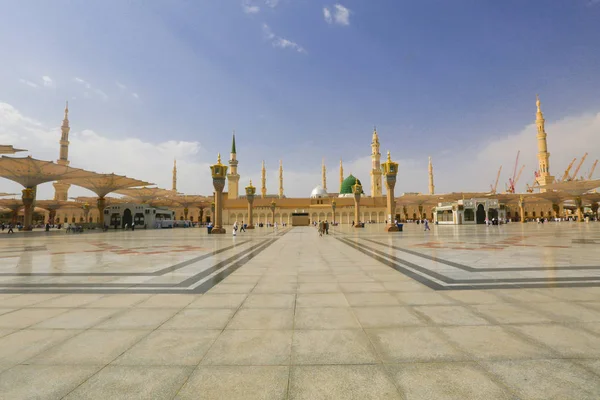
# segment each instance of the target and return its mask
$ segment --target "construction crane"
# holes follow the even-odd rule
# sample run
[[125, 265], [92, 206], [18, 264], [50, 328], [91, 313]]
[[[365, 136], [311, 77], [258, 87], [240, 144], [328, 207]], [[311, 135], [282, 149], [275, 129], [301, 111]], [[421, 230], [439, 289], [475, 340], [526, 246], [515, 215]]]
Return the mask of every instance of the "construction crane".
[[568, 166], [564, 173], [564, 174], [562, 178], [559, 182], [563, 182], [567, 180], [569, 177], [569, 173], [573, 165], [576, 160], [576, 158], [574, 158]]
[[520, 154], [520, 150], [519, 150], [516, 158], [512, 178], [509, 178], [509, 184], [507, 188], [507, 192], [510, 193], [515, 193], [515, 188], [516, 184], [518, 181], [525, 166], [526, 165], [523, 165], [517, 175], [517, 170], [519, 159]]
[[580, 169], [588, 154], [587, 151], [582, 158], [576, 169], [573, 174], [570, 180], [575, 180]]
[[598, 161], [598, 158], [593, 164], [587, 178], [587, 180], [591, 180], [593, 174], [597, 165]]
[[501, 165], [498, 171], [496, 179], [494, 185], [490, 185], [491, 191], [492, 194], [496, 194], [497, 187], [500, 175], [502, 169], [502, 165]]

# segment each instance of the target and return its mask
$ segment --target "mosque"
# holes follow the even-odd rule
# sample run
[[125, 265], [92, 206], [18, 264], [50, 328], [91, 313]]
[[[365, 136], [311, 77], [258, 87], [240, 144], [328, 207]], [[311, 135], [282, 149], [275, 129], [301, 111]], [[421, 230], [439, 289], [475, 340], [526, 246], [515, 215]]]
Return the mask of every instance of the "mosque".
[[[399, 221], [416, 220], [426, 218], [439, 224], [477, 224], [489, 219], [511, 219], [515, 221], [543, 217], [557, 217], [575, 213], [582, 220], [584, 208], [597, 214], [600, 194], [589, 191], [600, 186], [600, 180], [579, 180], [575, 178], [565, 179], [571, 166], [560, 181], [551, 175], [544, 119], [538, 97], [536, 101], [537, 110], [536, 117], [538, 152], [538, 169], [535, 182], [540, 193], [496, 193], [496, 191], [472, 193], [459, 192], [435, 194], [433, 163], [429, 157], [428, 177], [429, 194], [405, 193], [395, 198], [396, 212], [394, 216], [386, 216], [387, 200], [382, 192], [383, 180], [379, 135], [375, 127], [371, 139], [370, 193], [362, 193], [359, 221], [355, 221], [352, 186], [362, 181], [351, 174], [345, 177], [342, 160], [339, 166], [339, 181], [328, 187], [325, 163], [322, 164], [321, 183], [303, 198], [293, 198], [285, 196], [283, 163], [279, 162], [279, 179], [277, 192], [268, 194], [265, 163], [262, 164], [261, 181], [253, 205], [253, 222], [257, 225], [271, 223], [294, 224], [293, 215], [305, 215], [309, 222], [323, 220], [347, 225], [355, 222], [382, 223], [391, 218]], [[107, 223], [123, 224], [130, 219], [136, 223], [156, 226], [155, 219], [163, 218], [206, 223], [214, 220], [214, 195], [183, 195], [177, 192], [177, 163], [172, 170], [172, 189], [149, 188], [150, 183], [104, 173], [102, 178], [116, 178], [128, 180], [126, 185], [111, 184], [110, 190], [103, 191], [94, 186], [88, 186], [79, 179], [56, 179], [54, 200], [37, 201], [35, 210], [39, 220], [66, 223]], [[227, 185], [223, 195], [223, 210], [222, 221], [225, 226], [249, 220], [246, 190], [239, 187], [241, 178], [234, 133], [228, 162]], [[67, 104], [61, 130], [59, 158], [55, 165], [69, 168], [68, 152], [70, 128]], [[72, 184], [89, 188], [98, 194], [98, 198], [79, 198], [69, 202], [68, 191]], [[18, 199], [0, 199], [0, 206], [10, 210], [15, 216], [19, 209]], [[125, 198], [103, 197], [110, 192], [125, 195]], [[2, 156], [2, 162], [10, 162], [10, 158]], [[98, 200], [98, 208], [89, 205]], [[16, 178], [4, 176], [19, 182]]]

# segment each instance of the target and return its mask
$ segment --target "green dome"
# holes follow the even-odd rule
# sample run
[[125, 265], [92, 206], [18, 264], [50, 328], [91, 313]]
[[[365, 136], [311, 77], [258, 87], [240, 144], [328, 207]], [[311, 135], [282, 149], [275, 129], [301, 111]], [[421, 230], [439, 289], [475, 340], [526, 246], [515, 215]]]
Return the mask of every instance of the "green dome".
[[[352, 174], [343, 180], [340, 191], [340, 194], [352, 194], [352, 186], [356, 185], [357, 178], [355, 177]], [[362, 184], [359, 179], [358, 182], [361, 186]], [[364, 195], [364, 191], [360, 193]]]

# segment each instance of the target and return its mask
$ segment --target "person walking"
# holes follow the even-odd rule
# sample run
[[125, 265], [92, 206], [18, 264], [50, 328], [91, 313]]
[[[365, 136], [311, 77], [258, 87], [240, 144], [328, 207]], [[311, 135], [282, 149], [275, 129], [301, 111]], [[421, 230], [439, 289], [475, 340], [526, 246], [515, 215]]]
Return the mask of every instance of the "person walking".
[[8, 232], [7, 232], [8, 234], [13, 233], [14, 235], [13, 226], [11, 222], [8, 226]]
[[246, 232], [246, 227], [243, 221], [242, 220], [240, 227], [240, 233], [242, 232]]
[[424, 231], [430, 231], [429, 223], [426, 217], [423, 221], [424, 227]]
[[328, 235], [329, 226], [329, 222], [326, 220], [324, 224], [325, 224], [325, 234]]
[[318, 225], [318, 229], [319, 237], [322, 237], [323, 233], [323, 222], [321, 221], [319, 221]]
[[232, 232], [233, 236], [235, 237], [237, 235], [238, 225], [237, 221], [235, 221], [233, 225]]

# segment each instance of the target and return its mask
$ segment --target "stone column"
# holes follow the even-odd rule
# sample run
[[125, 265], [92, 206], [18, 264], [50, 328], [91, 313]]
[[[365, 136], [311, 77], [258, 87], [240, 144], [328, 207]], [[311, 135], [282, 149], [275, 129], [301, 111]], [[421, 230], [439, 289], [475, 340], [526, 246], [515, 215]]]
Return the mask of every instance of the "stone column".
[[49, 209], [49, 214], [48, 219], [49, 219], [48, 223], [50, 224], [54, 224], [55, 223], [56, 213], [56, 209]]
[[22, 190], [22, 199], [24, 207], [24, 216], [23, 231], [32, 231], [32, 222], [34, 206], [35, 202], [36, 188], [32, 187], [33, 188], [26, 188]]
[[274, 227], [275, 221], [275, 215], [276, 205], [275, 201], [272, 201], [270, 205], [270, 208], [272, 212], [272, 219], [271, 223]]
[[249, 185], [250, 186], [245, 187], [246, 194], [246, 198], [248, 202], [248, 224], [246, 228], [249, 229], [255, 229], [255, 227], [253, 223], [253, 203], [255, 195], [256, 189], [252, 184], [251, 179]]
[[97, 206], [99, 213], [99, 223], [101, 228], [104, 228], [104, 210], [106, 207], [106, 201], [103, 195], [97, 199]]
[[84, 223], [88, 224], [89, 222], [89, 215], [90, 207], [88, 203], [85, 203], [82, 208], [83, 208], [84, 218]]
[[525, 221], [524, 202], [524, 197], [522, 196], [520, 196], [518, 204], [519, 208], [520, 219], [523, 224]]
[[332, 200], [331, 207], [332, 205], [333, 219], [333, 223], [335, 226], [336, 221], [336, 217], [335, 212], [337, 205], [335, 200]]
[[188, 207], [184, 207], [183, 212], [184, 210], [184, 220], [186, 220], [187, 222], [189, 210]]
[[575, 202], [577, 210], [577, 214], [578, 222], [584, 222], [583, 219], [584, 219], [583, 212], [583, 205], [582, 198], [578, 196], [578, 197], [575, 198]]
[[358, 179], [356, 179], [356, 183], [352, 187], [352, 192], [354, 197], [355, 205], [355, 223], [354, 228], [361, 227], [363, 225], [359, 225], [360, 217], [360, 202], [362, 191], [362, 185], [359, 184]]
[[394, 223], [395, 217], [395, 201], [394, 190], [396, 182], [398, 169], [398, 163], [393, 162], [391, 159], [390, 153], [388, 150], [387, 157], [387, 161], [381, 165], [386, 180], [387, 198], [387, 217], [388, 223], [385, 229], [388, 232], [394, 232], [399, 231], [398, 226]]
[[215, 220], [213, 230], [212, 228], [211, 234], [223, 234], [227, 232], [222, 225], [223, 201], [223, 191], [225, 184], [225, 178], [227, 170], [227, 166], [221, 164], [220, 153], [218, 156], [217, 164], [210, 166], [211, 169], [213, 184], [215, 191], [215, 205], [214, 216]]
[[552, 205], [552, 209], [554, 213], [554, 217], [557, 218], [559, 218], [560, 206], [558, 203], [553, 203]]

